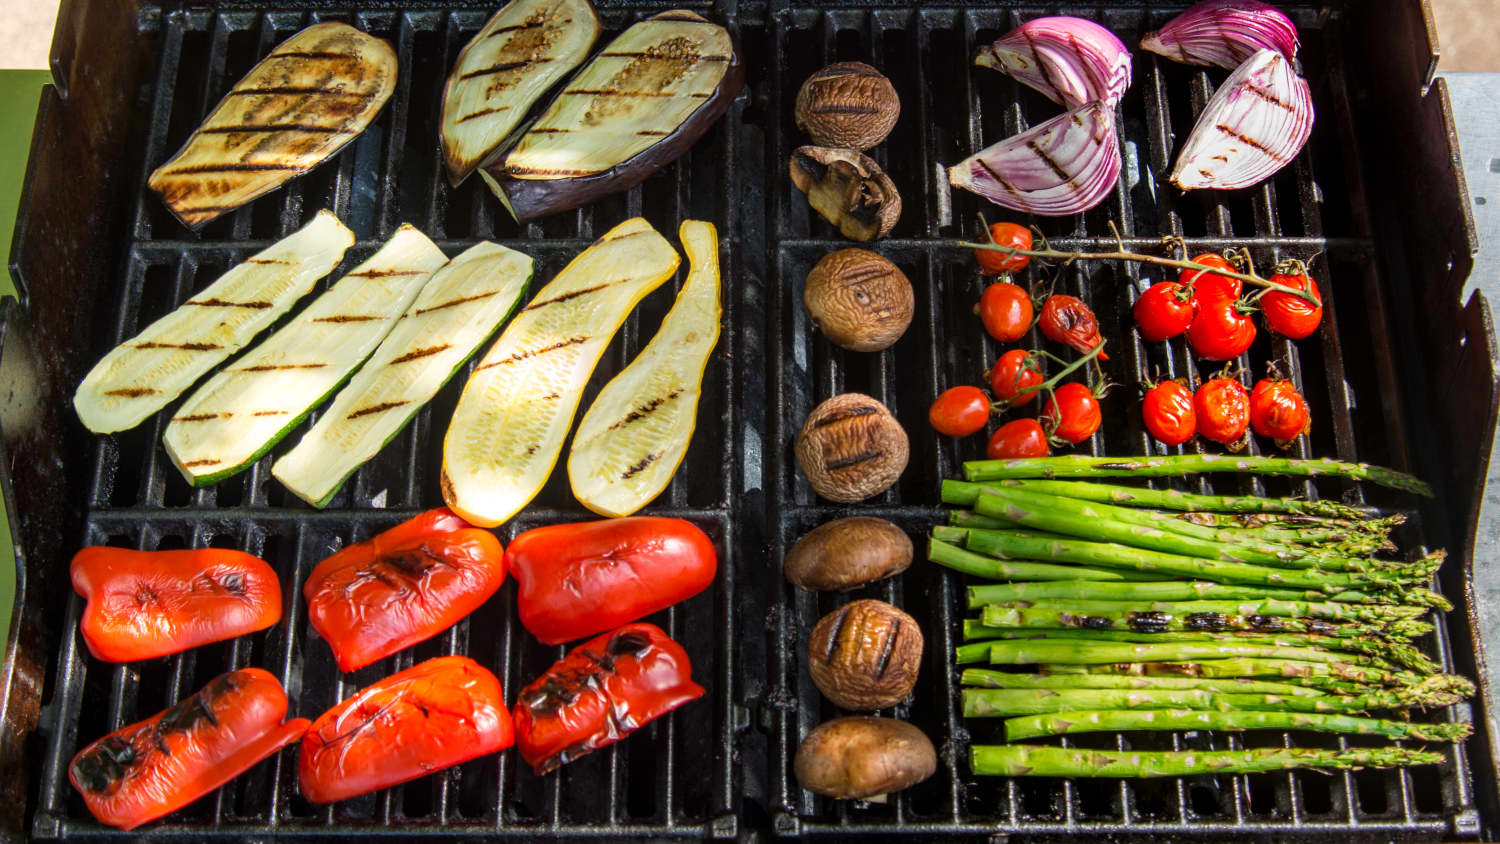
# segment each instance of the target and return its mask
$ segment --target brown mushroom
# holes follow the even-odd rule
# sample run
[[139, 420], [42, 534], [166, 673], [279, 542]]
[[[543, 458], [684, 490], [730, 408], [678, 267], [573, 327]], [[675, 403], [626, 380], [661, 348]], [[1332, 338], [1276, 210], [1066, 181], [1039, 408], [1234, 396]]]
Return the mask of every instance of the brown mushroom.
[[901, 199], [893, 182], [872, 159], [854, 150], [804, 145], [795, 150], [790, 159], [789, 170], [794, 186], [806, 195], [812, 208], [838, 228], [842, 235], [852, 240], [866, 242], [889, 234], [900, 217]]
[[853, 351], [879, 351], [891, 346], [905, 333], [911, 322], [915, 305], [913, 289], [908, 279], [896, 265], [879, 254], [861, 248], [845, 248], [826, 255], [816, 263], [806, 278], [802, 300], [815, 326], [834, 344]]
[[852, 710], [875, 710], [897, 705], [910, 694], [918, 677], [923, 649], [923, 636], [915, 620], [898, 608], [882, 601], [865, 599], [852, 602], [820, 619], [810, 635], [808, 665], [813, 682], [827, 698], [841, 708]]
[[904, 531], [889, 521], [875, 517], [856, 516], [831, 521], [814, 529], [799, 539], [786, 554], [784, 570], [787, 579], [800, 588], [812, 591], [853, 589], [865, 584], [893, 576], [909, 567], [914, 555], [913, 543]]
[[794, 773], [799, 784], [809, 791], [834, 798], [871, 800], [910, 787], [927, 779], [935, 773], [937, 761], [934, 745], [921, 730], [906, 721], [869, 716], [847, 716], [823, 723], [807, 735], [798, 747], [794, 759]]
[[867, 395], [848, 393], [828, 399], [813, 409], [804, 423], [796, 441], [796, 459], [814, 491], [823, 497], [839, 503], [854, 503], [881, 493], [893, 485], [905, 469], [909, 456], [909, 441], [905, 431], [881, 402]]
[[840, 62], [816, 71], [799, 89], [795, 106], [796, 125], [820, 145], [865, 150], [877, 145], [889, 135], [900, 114], [899, 97], [888, 79], [872, 66], [859, 62]]

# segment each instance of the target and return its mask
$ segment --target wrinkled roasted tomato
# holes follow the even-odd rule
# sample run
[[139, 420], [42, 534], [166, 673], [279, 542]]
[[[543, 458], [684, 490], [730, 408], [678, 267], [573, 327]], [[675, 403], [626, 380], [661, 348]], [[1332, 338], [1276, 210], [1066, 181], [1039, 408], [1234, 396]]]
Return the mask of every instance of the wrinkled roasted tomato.
[[717, 556], [711, 540], [702, 530], [682, 519], [657, 517], [631, 517], [549, 526], [528, 530], [515, 538], [506, 553], [506, 567], [517, 582], [519, 618], [528, 631], [546, 644], [560, 644], [614, 628], [690, 598], [711, 584], [717, 569]]
[[471, 658], [460, 656], [434, 658], [385, 678], [329, 709], [315, 720], [302, 739], [298, 766], [301, 791], [308, 800], [318, 803], [335, 802], [401, 783], [510, 747], [515, 737], [499, 680]]
[[262, 559], [239, 551], [215, 548], [150, 552], [94, 545], [80, 550], [72, 559], [70, 573], [73, 589], [87, 601], [79, 626], [89, 651], [99, 660], [123, 662], [159, 657], [268, 628], [281, 620], [281, 588], [274, 570]]
[[341, 671], [351, 672], [443, 631], [477, 609], [497, 591], [506, 576], [501, 543], [490, 531], [473, 527], [445, 507], [424, 513], [368, 540], [345, 548], [315, 566], [304, 586], [310, 622], [331, 647]]
[[[1089, 353], [1102, 342], [1097, 319], [1092, 310], [1078, 297], [1055, 293], [1044, 302], [1039, 321], [1039, 326], [1043, 334], [1053, 341], [1067, 345], [1082, 353]], [[1097, 358], [1106, 362], [1110, 357], [1101, 351]]]
[[128, 830], [183, 807], [214, 790], [302, 735], [310, 723], [305, 719], [282, 720], [287, 710], [287, 697], [274, 676], [259, 668], [247, 668], [220, 675], [194, 694], [149, 719], [122, 728], [88, 745], [75, 755], [69, 767], [69, 779], [93, 815], [102, 823]]
[[626, 625], [574, 648], [543, 675], [520, 692], [515, 708], [517, 743], [522, 756], [540, 776], [595, 750], [613, 743], [652, 720], [703, 695], [706, 690], [691, 680], [691, 667], [684, 649], [653, 624], [639, 623]]

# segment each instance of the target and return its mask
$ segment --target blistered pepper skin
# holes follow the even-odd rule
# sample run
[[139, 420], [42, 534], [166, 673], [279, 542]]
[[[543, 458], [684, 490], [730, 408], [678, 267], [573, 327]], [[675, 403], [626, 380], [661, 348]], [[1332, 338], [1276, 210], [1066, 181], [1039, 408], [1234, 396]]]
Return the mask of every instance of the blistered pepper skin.
[[648, 722], [702, 696], [706, 691], [691, 679], [691, 666], [685, 650], [656, 626], [642, 622], [623, 626], [577, 646], [519, 694], [515, 709], [516, 740], [522, 756], [541, 776], [583, 755], [620, 740]]
[[316, 565], [303, 587], [311, 624], [331, 647], [341, 671], [351, 672], [439, 633], [479, 608], [503, 584], [505, 569], [502, 545], [492, 532], [473, 527], [445, 507], [422, 514], [364, 542], [348, 546]]
[[79, 626], [90, 653], [107, 662], [125, 662], [156, 658], [265, 629], [279, 622], [282, 614], [281, 585], [272, 567], [263, 560], [238, 550], [212, 548], [189, 550], [142, 551], [94, 545], [81, 550], [71, 559], [70, 576], [75, 591], [87, 601]]
[[69, 779], [93, 815], [101, 822], [127, 831], [180, 808], [208, 794], [284, 746], [299, 739], [310, 724], [305, 718], [282, 722], [287, 710], [286, 695], [274, 676], [260, 668], [246, 668], [220, 675], [194, 694], [149, 719], [125, 727], [90, 744], [75, 755], [69, 767]]
[[515, 734], [498, 678], [469, 657], [451, 656], [428, 660], [367, 687], [317, 717], [302, 739], [298, 763], [300, 787], [305, 798], [316, 803], [330, 803], [396, 785], [511, 746]]

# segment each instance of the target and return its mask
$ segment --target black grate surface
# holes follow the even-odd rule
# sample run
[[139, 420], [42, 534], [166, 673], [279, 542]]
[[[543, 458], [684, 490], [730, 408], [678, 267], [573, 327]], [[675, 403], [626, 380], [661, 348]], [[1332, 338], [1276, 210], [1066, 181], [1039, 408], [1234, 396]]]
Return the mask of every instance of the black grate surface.
[[[977, 779], [967, 775], [967, 745], [1000, 740], [995, 726], [962, 723], [948, 656], [959, 635], [965, 577], [917, 561], [903, 577], [843, 597], [795, 592], [781, 578], [782, 549], [818, 523], [854, 512], [890, 517], [919, 541], [936, 518], [938, 481], [982, 453], [983, 440], [939, 441], [925, 424], [926, 404], [944, 386], [977, 382], [1000, 350], [969, 313], [981, 287], [968, 256], [942, 247], [941, 239], [975, 232], [974, 211], [996, 211], [968, 193], [949, 193], [941, 167], [1058, 112], [1047, 100], [969, 62], [977, 46], [1040, 14], [1073, 13], [1099, 20], [1131, 44], [1182, 7], [1137, 2], [1080, 7], [906, 9], [848, 3], [826, 10], [771, 3], [602, 4], [603, 40], [658, 9], [687, 4], [727, 24], [743, 42], [747, 91], [690, 154], [630, 192], [518, 227], [476, 179], [455, 192], [444, 180], [436, 142], [441, 85], [459, 50], [494, 7], [394, 9], [383, 0], [348, 9], [312, 0], [271, 9], [147, 9], [139, 24], [159, 57], [142, 116], [128, 241], [119, 263], [118, 299], [99, 303], [90, 354], [95, 358], [235, 263], [328, 206], [360, 236], [342, 270], [365, 258], [403, 221], [420, 226], [450, 254], [489, 238], [537, 257], [537, 286], [612, 224], [641, 213], [672, 240], [681, 218], [714, 220], [723, 240], [725, 333], [708, 371], [697, 432], [682, 471], [651, 512], [693, 519], [716, 540], [723, 572], [713, 589], [654, 618], [687, 648], [708, 698], [546, 778], [536, 778], [513, 751], [330, 808], [309, 805], [296, 793], [294, 753], [281, 753], [215, 794], [148, 828], [152, 835], [185, 839], [380, 835], [558, 837], [955, 835], [1162, 835], [1443, 839], [1479, 832], [1467, 757], [1458, 747], [1443, 768], [1391, 773], [1257, 775], [1134, 783]], [[437, 479], [443, 433], [467, 368], [320, 513], [305, 509], [270, 478], [270, 466], [297, 434], [245, 473], [207, 491], [188, 488], [159, 446], [162, 415], [135, 431], [96, 440], [84, 541], [150, 549], [225, 545], [270, 559], [286, 589], [287, 618], [269, 631], [162, 660], [116, 667], [89, 658], [77, 633], [80, 599], [53, 597], [65, 631], [43, 716], [43, 765], [31, 833], [40, 840], [124, 836], [93, 821], [65, 779], [66, 762], [81, 744], [163, 707], [225, 669], [258, 664], [281, 677], [297, 714], [312, 716], [364, 684], [433, 655], [465, 652], [496, 671], [511, 696], [563, 652], [539, 645], [515, 622], [512, 585], [448, 633], [352, 675], [341, 675], [307, 623], [299, 589], [308, 569], [329, 553], [441, 502]], [[1310, 148], [1264, 187], [1184, 198], [1164, 183], [1172, 155], [1220, 78], [1136, 52], [1134, 83], [1119, 109], [1126, 173], [1111, 199], [1085, 215], [1039, 222], [1050, 241], [1064, 247], [1108, 247], [1108, 221], [1118, 221], [1127, 244], [1148, 249], [1167, 233], [1185, 238], [1194, 252], [1246, 245], [1260, 264], [1313, 255], [1328, 312], [1319, 335], [1294, 345], [1263, 334], [1241, 364], [1257, 376], [1273, 358], [1303, 388], [1318, 426], [1300, 454], [1412, 465], [1373, 239], [1352, 99], [1342, 6], [1293, 6], [1319, 117]], [[144, 176], [177, 148], [227, 88], [282, 39], [318, 20], [343, 20], [391, 41], [402, 64], [396, 93], [375, 124], [323, 167], [190, 236], [144, 187]], [[852, 58], [883, 68], [901, 94], [903, 118], [875, 155], [901, 188], [907, 210], [892, 236], [873, 247], [900, 265], [916, 286], [917, 316], [907, 336], [883, 354], [844, 353], [814, 333], [800, 304], [802, 279], [819, 256], [846, 245], [789, 186], [784, 161], [801, 139], [790, 114], [797, 86], [818, 66]], [[942, 751], [938, 775], [882, 806], [829, 802], [797, 788], [790, 759], [801, 737], [836, 711], [817, 694], [802, 663], [808, 632], [821, 615], [856, 597], [883, 597], [922, 620], [928, 648], [922, 684], [897, 714], [923, 727]], [[896, 489], [855, 509], [818, 501], [794, 467], [790, 443], [813, 404], [850, 389], [876, 395], [912, 434], [912, 463]], [[1181, 343], [1142, 345], [1128, 328], [1142, 269], [1082, 264], [1059, 275], [1056, 286], [1091, 303], [1111, 344], [1107, 373], [1122, 385], [1104, 401], [1106, 426], [1083, 448], [1097, 454], [1161, 451], [1141, 430], [1135, 386], [1145, 375], [1207, 374]], [[586, 401], [643, 346], [670, 305], [674, 290], [652, 294], [628, 320], [591, 382]], [[1074, 740], [1080, 747], [1219, 748], [1289, 743], [1283, 734], [1172, 734]], [[558, 471], [532, 507], [500, 533], [504, 541], [535, 525], [585, 518]], [[1335, 481], [1268, 484], [1231, 478], [1204, 488], [1388, 501], [1377, 491]], [[1443, 626], [1425, 645], [1447, 666], [1450, 646]], [[1426, 545], [1420, 518], [1407, 527], [1407, 548]], [[1298, 745], [1340, 742], [1299, 733]]]

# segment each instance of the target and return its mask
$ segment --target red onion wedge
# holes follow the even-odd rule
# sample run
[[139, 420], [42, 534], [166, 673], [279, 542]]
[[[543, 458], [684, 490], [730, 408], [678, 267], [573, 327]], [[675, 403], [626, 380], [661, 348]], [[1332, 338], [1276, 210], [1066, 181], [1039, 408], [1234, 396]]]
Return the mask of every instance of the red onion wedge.
[[1072, 108], [1100, 99], [1113, 107], [1130, 84], [1131, 60], [1129, 51], [1119, 38], [1097, 23], [1080, 18], [1059, 16], [1034, 19], [1023, 24], [992, 44], [981, 48], [973, 63], [1006, 74], [1068, 108]]
[[1169, 180], [1183, 190], [1202, 189], [1239, 189], [1259, 183], [1293, 160], [1311, 135], [1314, 113], [1309, 85], [1293, 71], [1290, 60], [1277, 51], [1268, 49], [1258, 52], [1237, 68], [1209, 100], [1180, 152]]
[[1276, 50], [1288, 59], [1295, 60], [1299, 46], [1296, 28], [1284, 14], [1273, 6], [1257, 0], [1205, 0], [1187, 9], [1159, 30], [1147, 34], [1141, 41], [1141, 48], [1179, 62], [1194, 65], [1213, 65], [1233, 70], [1258, 51], [1265, 49]]
[[950, 184], [970, 191], [1002, 207], [1044, 216], [1064, 216], [1089, 210], [1107, 197], [1118, 180], [1123, 165], [1111, 106], [1101, 102], [1090, 102], [989, 147], [948, 169]]

